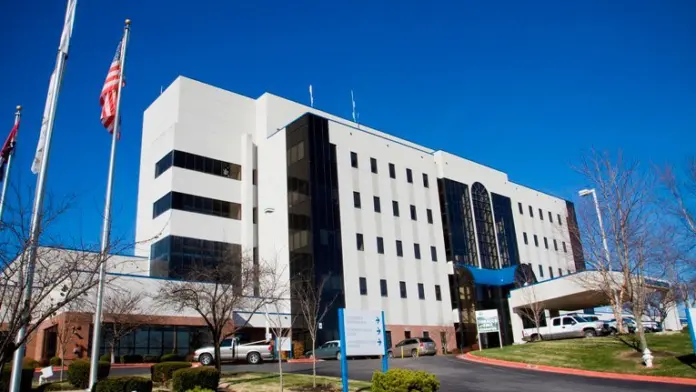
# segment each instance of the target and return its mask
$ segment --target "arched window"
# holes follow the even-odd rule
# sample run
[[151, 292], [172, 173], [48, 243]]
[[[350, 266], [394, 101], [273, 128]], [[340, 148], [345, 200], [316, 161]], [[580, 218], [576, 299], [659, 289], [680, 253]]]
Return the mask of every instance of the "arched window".
[[498, 256], [494, 224], [492, 210], [488, 192], [482, 184], [477, 182], [472, 185], [472, 198], [476, 230], [478, 235], [479, 250], [481, 263], [481, 268], [494, 269], [499, 268]]

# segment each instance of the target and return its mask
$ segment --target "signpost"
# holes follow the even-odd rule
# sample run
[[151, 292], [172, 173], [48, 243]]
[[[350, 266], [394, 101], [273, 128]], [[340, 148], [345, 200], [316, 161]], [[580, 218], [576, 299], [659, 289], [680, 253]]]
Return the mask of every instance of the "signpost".
[[479, 341], [479, 351], [482, 350], [481, 338], [481, 334], [497, 332], [499, 340], [500, 347], [502, 348], [502, 339], [500, 329], [497, 309], [490, 309], [486, 310], [479, 310], [475, 311], [476, 320], [477, 328], [477, 333]]
[[347, 356], [382, 356], [382, 372], [388, 371], [388, 363], [386, 341], [386, 331], [383, 311], [365, 311], [339, 308], [339, 324], [342, 380], [343, 392], [348, 392], [348, 373]]
[[696, 308], [686, 308], [685, 311], [689, 329], [691, 339], [692, 343], [692, 349], [696, 355]]

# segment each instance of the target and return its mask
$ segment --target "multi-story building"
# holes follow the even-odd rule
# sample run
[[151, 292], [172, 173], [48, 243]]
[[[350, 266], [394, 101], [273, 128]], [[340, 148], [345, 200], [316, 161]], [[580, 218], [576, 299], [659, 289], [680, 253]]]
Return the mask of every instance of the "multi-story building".
[[[394, 341], [425, 334], [451, 347], [475, 343], [474, 309], [499, 308], [504, 342], [512, 343], [511, 317], [506, 301], [510, 289], [521, 282], [555, 278], [583, 269], [582, 250], [569, 234], [576, 227], [573, 205], [567, 201], [509, 181], [507, 174], [442, 151], [435, 151], [373, 129], [267, 93], [255, 100], [180, 76], [144, 113], [136, 231], [136, 239], [140, 244], [157, 237], [155, 244], [137, 247], [136, 255], [150, 258], [150, 276], [181, 278], [195, 261], [220, 259], [220, 254], [230, 250], [251, 253], [256, 260], [274, 260], [285, 266], [286, 282], [308, 274], [315, 283], [328, 278], [326, 299], [335, 299], [333, 308], [384, 309], [389, 333]], [[336, 311], [331, 311], [324, 321], [320, 340], [338, 338]]]

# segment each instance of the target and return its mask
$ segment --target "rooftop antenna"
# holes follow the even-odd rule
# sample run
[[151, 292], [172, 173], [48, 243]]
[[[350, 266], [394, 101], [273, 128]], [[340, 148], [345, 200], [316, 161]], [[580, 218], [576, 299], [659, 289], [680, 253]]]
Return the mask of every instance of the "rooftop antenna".
[[314, 105], [313, 90], [313, 88], [311, 84], [310, 83], [309, 88], [310, 101], [310, 105], [313, 109]]
[[163, 92], [163, 86], [161, 86], [160, 89], [160, 96]]
[[356, 110], [356, 103], [354, 97], [354, 93], [352, 89], [351, 90], [352, 111], [352, 114], [353, 122], [357, 123]]

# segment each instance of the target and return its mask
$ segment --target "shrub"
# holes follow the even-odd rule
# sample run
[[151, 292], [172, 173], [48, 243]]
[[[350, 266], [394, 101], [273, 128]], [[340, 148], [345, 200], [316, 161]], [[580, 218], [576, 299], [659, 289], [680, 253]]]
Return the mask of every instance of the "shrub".
[[[87, 388], [89, 382], [90, 362], [86, 360], [76, 360], [69, 365], [67, 374], [69, 383], [78, 388]], [[109, 374], [111, 365], [109, 362], [99, 361], [98, 366], [97, 379], [102, 380], [107, 378]]]
[[[102, 355], [99, 357], [99, 361], [102, 362], [111, 362], [111, 354], [109, 353]], [[119, 363], [120, 361], [120, 357], [116, 355], [114, 357], [114, 363]]]
[[214, 390], [203, 388], [196, 386], [198, 387], [196, 387], [192, 389], [187, 390], [186, 392], [215, 392]]
[[439, 390], [440, 384], [436, 377], [428, 372], [405, 369], [391, 369], [385, 373], [377, 372], [373, 374], [371, 392], [408, 392], [412, 391], [429, 392], [435, 392]]
[[146, 363], [156, 363], [160, 362], [160, 358], [159, 356], [151, 355], [147, 355], [143, 357], [143, 362]]
[[686, 334], [690, 333], [688, 324], [686, 327], [685, 325], [682, 329], [682, 333], [686, 333]]
[[125, 355], [121, 356], [120, 361], [120, 362], [124, 364], [135, 363], [142, 363], [143, 361], [143, 356], [138, 354], [134, 354], [136, 355]]
[[49, 362], [51, 366], [60, 366], [62, 365], [62, 361], [61, 358], [57, 357], [52, 357]]
[[22, 362], [23, 366], [23, 368], [27, 368], [30, 367], [35, 369], [41, 367], [41, 366], [40, 362], [31, 358], [27, 357], [25, 357]]
[[151, 392], [153, 387], [152, 381], [143, 377], [119, 377], [115, 378], [102, 380], [96, 383], [92, 390], [95, 392]]
[[305, 351], [305, 347], [304, 342], [299, 341], [295, 341], [294, 343], [293, 341], [293, 357], [299, 359], [299, 358], [303, 358]]
[[[24, 366], [22, 370], [20, 389], [22, 391], [30, 391], [34, 374], [34, 368], [30, 367]], [[0, 392], [4, 392], [9, 390], [9, 386], [11, 377], [12, 364], [8, 362], [2, 370], [0, 377]]]
[[171, 353], [169, 354], [165, 354], [161, 356], [160, 361], [161, 362], [180, 362], [185, 361], [185, 357], [177, 354]]
[[215, 368], [205, 367], [197, 367], [199, 368], [179, 369], [173, 373], [172, 384], [172, 392], [184, 392], [197, 387], [204, 389], [218, 390], [217, 389], [219, 383], [220, 373]]
[[73, 386], [67, 382], [60, 382], [56, 381], [56, 382], [45, 383], [41, 385], [37, 386], [30, 391], [35, 392], [45, 392], [66, 391], [74, 391], [74, 386]]
[[190, 368], [192, 363], [186, 362], [161, 362], [151, 366], [151, 377], [152, 381], [162, 383], [167, 382], [171, 380], [174, 372], [180, 369]]

